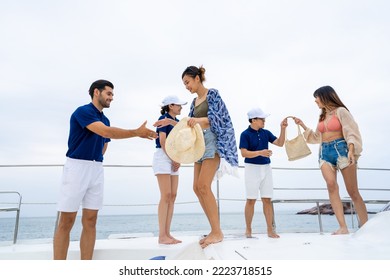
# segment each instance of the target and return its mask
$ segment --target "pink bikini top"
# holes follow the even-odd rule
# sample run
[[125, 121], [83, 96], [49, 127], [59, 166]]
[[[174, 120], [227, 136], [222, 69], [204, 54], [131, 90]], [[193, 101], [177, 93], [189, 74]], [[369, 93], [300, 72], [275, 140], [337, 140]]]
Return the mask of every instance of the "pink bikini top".
[[340, 122], [336, 115], [334, 113], [329, 119], [325, 119], [324, 121], [319, 122], [317, 128], [321, 133], [328, 132], [333, 132], [342, 131], [342, 127]]

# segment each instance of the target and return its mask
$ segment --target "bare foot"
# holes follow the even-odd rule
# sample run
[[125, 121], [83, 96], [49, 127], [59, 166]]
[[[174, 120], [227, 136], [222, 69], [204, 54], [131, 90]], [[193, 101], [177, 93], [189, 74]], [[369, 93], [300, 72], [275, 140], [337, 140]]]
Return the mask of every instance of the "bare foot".
[[349, 234], [349, 232], [347, 228], [341, 228], [336, 231], [331, 234], [333, 235], [338, 235], [345, 234]]
[[202, 245], [209, 235], [210, 234], [206, 235], [203, 235], [203, 238], [200, 239], [199, 244]]
[[273, 231], [270, 231], [266, 234], [268, 234], [268, 237], [273, 238], [280, 238], [280, 237], [277, 233]]
[[250, 230], [246, 230], [245, 234], [246, 238], [252, 238], [252, 231]]
[[170, 235], [169, 237], [174, 240], [175, 243], [174, 244], [182, 243], [182, 241], [177, 239]]
[[161, 244], [169, 245], [176, 244], [178, 243], [175, 243], [175, 240], [169, 237], [159, 237], [158, 243]]
[[203, 249], [207, 247], [208, 245], [218, 243], [222, 241], [224, 237], [222, 232], [218, 234], [215, 234], [211, 233], [203, 240], [202, 244], [201, 242], [200, 244]]

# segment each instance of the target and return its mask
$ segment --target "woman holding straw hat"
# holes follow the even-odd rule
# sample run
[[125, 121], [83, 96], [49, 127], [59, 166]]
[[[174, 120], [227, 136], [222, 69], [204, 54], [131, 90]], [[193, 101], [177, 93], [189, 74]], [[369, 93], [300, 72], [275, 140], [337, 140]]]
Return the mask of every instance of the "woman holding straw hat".
[[211, 232], [199, 242], [203, 249], [210, 244], [221, 242], [224, 236], [220, 226], [217, 203], [211, 187], [214, 176], [220, 177], [225, 173], [238, 176], [238, 161], [237, 148], [233, 126], [230, 116], [225, 104], [219, 94], [218, 90], [212, 88], [208, 89], [203, 85], [205, 78], [205, 67], [188, 66], [182, 74], [182, 80], [186, 88], [192, 94], [197, 95], [192, 102], [189, 115], [188, 126], [193, 127], [198, 123], [203, 131], [205, 142], [205, 152], [201, 158], [194, 165], [194, 175], [193, 188], [207, 217], [211, 227]]
[[165, 119], [169, 124], [166, 126], [157, 128], [156, 150], [153, 159], [153, 170], [158, 181], [160, 192], [160, 200], [158, 208], [159, 234], [158, 244], [174, 244], [181, 243], [181, 241], [174, 238], [170, 233], [170, 227], [173, 215], [174, 207], [174, 203], [176, 198], [178, 186], [178, 179], [180, 163], [174, 161], [167, 155], [165, 146], [167, 137], [173, 128], [179, 120], [175, 117], [181, 113], [182, 106], [188, 103], [180, 100], [177, 96], [171, 95], [164, 98], [161, 105], [161, 115], [159, 120]]

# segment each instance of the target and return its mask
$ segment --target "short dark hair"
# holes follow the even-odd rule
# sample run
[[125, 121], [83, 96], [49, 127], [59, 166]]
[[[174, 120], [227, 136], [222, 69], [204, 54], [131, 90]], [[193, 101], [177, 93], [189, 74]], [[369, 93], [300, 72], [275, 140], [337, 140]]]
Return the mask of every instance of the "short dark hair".
[[106, 86], [111, 87], [113, 89], [114, 89], [114, 85], [110, 82], [106, 80], [101, 80], [103, 79], [99, 80], [98, 80], [92, 83], [89, 89], [89, 94], [93, 99], [93, 94], [95, 89], [98, 89], [100, 92], [104, 90]]

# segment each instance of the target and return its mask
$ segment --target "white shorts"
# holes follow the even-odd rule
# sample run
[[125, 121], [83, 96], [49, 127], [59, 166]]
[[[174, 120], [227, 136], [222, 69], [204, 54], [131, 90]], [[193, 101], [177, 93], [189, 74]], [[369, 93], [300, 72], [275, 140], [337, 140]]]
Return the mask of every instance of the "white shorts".
[[273, 186], [272, 169], [270, 164], [261, 165], [255, 164], [245, 163], [245, 175], [246, 197], [248, 199], [258, 199], [259, 190], [261, 198], [273, 198]]
[[98, 210], [102, 208], [103, 204], [104, 180], [104, 172], [102, 162], [82, 160], [67, 158], [63, 171], [62, 182], [60, 189], [60, 195], [57, 207], [57, 210], [61, 212], [77, 212], [81, 204], [83, 209]]
[[172, 161], [167, 155], [162, 148], [157, 148], [154, 154], [152, 168], [153, 166], [154, 175], [162, 174], [179, 175], [179, 171], [173, 171], [172, 166]]

